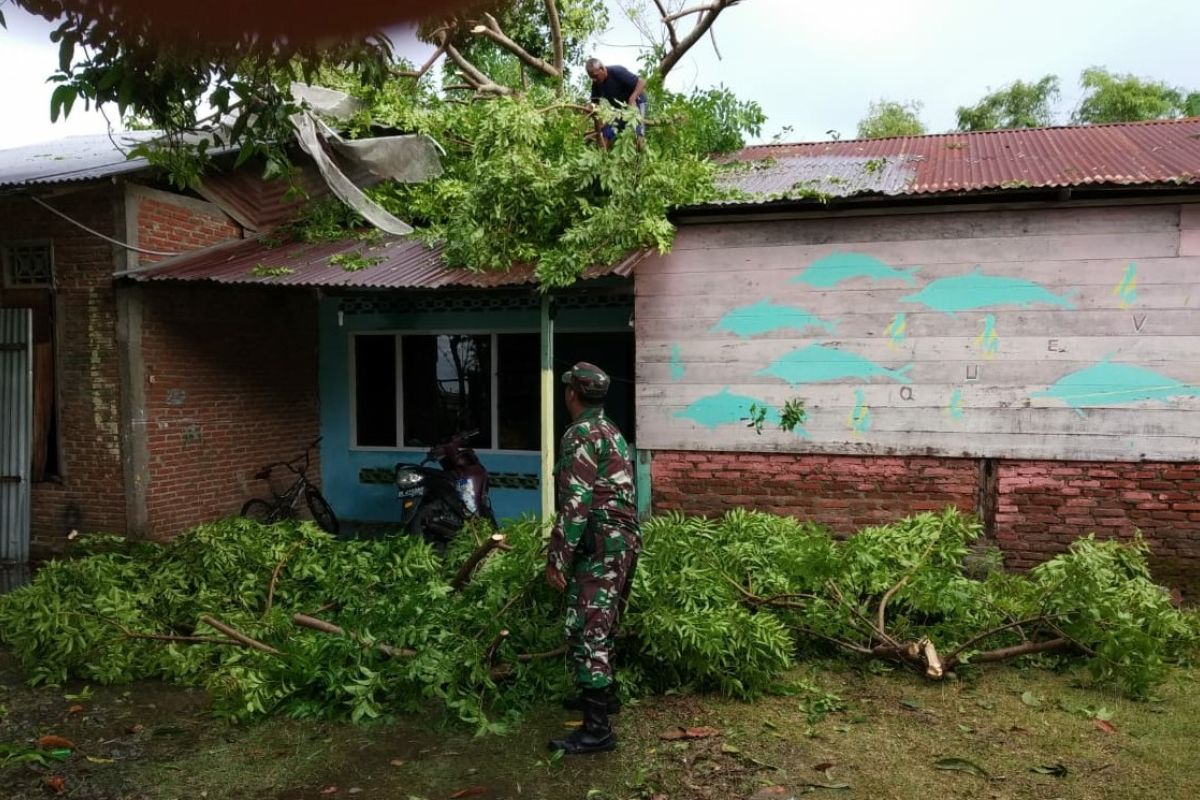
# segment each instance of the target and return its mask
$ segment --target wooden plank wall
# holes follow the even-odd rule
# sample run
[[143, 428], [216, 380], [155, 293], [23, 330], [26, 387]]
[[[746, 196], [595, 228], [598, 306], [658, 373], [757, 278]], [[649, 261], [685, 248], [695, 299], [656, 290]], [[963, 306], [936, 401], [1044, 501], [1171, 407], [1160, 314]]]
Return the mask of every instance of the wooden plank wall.
[[[1200, 252], [1187, 247], [1200, 223], [1193, 206], [1126, 205], [1110, 207], [972, 211], [886, 216], [706, 224], [682, 227], [672, 252], [639, 265], [636, 278], [638, 445], [655, 450], [744, 450], [1088, 460], [1200, 460]], [[771, 423], [783, 402], [802, 397], [809, 415], [802, 429], [787, 434]], [[745, 423], [751, 401], [771, 408], [761, 435]]]

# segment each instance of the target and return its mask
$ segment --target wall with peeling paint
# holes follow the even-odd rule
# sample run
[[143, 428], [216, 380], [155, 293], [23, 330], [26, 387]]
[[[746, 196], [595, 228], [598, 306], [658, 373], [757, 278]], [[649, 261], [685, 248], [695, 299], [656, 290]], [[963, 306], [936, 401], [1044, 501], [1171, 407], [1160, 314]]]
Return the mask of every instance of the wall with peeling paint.
[[[646, 261], [637, 272], [638, 424], [645, 445], [657, 450], [738, 450], [955, 456], [959, 457], [1200, 461], [1200, 300], [1200, 256], [1182, 246], [1197, 220], [1178, 205], [1124, 206], [972, 211], [683, 226], [672, 253]], [[767, 422], [792, 398], [803, 398], [809, 417], [791, 433], [767, 423], [758, 434], [748, 423], [751, 405], [767, 410]]]

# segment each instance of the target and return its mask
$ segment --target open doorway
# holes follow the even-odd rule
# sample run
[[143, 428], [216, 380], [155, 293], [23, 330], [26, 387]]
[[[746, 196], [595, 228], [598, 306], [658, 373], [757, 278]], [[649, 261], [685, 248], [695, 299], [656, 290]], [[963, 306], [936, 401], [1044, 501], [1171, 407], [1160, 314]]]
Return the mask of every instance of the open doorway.
[[[587, 361], [603, 369], [610, 377], [612, 382], [605, 404], [606, 413], [620, 429], [631, 445], [636, 445], [635, 414], [635, 340], [632, 332], [559, 333], [555, 335], [554, 354], [556, 379], [576, 362]], [[562, 386], [557, 385], [555, 395], [555, 433], [560, 438], [569, 421], [562, 399]]]

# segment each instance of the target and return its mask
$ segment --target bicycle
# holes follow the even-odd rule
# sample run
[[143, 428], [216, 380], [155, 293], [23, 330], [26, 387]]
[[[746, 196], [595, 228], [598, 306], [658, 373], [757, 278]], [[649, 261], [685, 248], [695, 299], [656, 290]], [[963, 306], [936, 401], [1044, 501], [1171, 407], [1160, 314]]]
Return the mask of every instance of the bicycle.
[[[253, 477], [266, 481], [273, 496], [271, 501], [255, 498], [249, 500], [241, 507], [240, 516], [267, 524], [297, 517], [297, 505], [302, 495], [315, 523], [325, 531], [336, 536], [339, 532], [339, 522], [330, 505], [315, 486], [310, 482], [306, 474], [310, 464], [310, 453], [320, 442], [322, 437], [318, 437], [306, 450], [303, 455], [289, 462], [275, 462], [264, 467]], [[271, 471], [280, 466], [284, 467], [296, 475], [295, 481], [282, 494], [276, 493], [270, 482]]]

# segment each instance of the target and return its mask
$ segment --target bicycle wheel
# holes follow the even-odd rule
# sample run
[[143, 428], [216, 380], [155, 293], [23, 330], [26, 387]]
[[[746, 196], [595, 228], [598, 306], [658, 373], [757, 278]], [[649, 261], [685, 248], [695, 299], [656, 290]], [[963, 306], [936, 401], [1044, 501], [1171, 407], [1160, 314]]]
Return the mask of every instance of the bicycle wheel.
[[278, 520], [277, 511], [274, 505], [263, 500], [259, 499], [250, 499], [242, 507], [239, 516], [246, 518], [265, 524], [270, 524]]
[[310, 512], [315, 522], [326, 532], [336, 536], [339, 532], [339, 522], [330, 505], [315, 487], [309, 486], [305, 492], [305, 499]]

